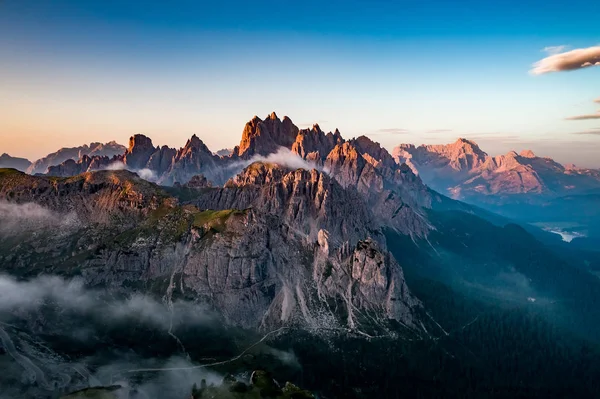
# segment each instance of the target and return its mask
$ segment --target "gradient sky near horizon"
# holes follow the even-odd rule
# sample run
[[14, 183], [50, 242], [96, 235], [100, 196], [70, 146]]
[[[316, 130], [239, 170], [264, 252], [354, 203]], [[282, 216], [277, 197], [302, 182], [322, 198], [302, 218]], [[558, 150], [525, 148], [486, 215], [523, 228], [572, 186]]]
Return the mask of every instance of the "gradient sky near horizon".
[[194, 132], [213, 150], [237, 145], [244, 125], [255, 114], [263, 117], [275, 110], [279, 116], [287, 115], [302, 128], [317, 123], [326, 131], [338, 128], [346, 138], [366, 134], [390, 149], [400, 143], [448, 143], [461, 136], [477, 141], [486, 152], [494, 155], [512, 150], [533, 149], [537, 154], [588, 167], [600, 167], [600, 119], [566, 120], [572, 116], [594, 114], [600, 107], [600, 67], [533, 76], [529, 73], [534, 63], [548, 56], [543, 48], [566, 45], [571, 50], [599, 45], [599, 6], [590, 0], [552, 1], [449, 1], [445, 0], [373, 1], [173, 1], [0, 0], [0, 152], [35, 159], [62, 147], [114, 140], [126, 144], [130, 134], [145, 133], [157, 144], [180, 148]]

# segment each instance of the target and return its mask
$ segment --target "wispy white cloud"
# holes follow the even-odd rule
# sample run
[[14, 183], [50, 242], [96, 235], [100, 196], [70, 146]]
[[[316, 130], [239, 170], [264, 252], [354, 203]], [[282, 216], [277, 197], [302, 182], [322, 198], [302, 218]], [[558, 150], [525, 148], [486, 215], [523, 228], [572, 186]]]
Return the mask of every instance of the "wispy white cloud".
[[29, 203], [17, 204], [4, 201], [0, 201], [0, 235], [11, 234], [16, 234], [26, 232], [34, 232], [39, 229], [54, 227], [57, 231], [64, 232], [70, 228], [78, 226], [78, 220], [76, 214], [72, 212], [65, 214], [59, 214], [39, 205], [35, 203]]
[[596, 66], [600, 66], [600, 45], [586, 48], [576, 49], [564, 52], [554, 53], [543, 59], [535, 63], [530, 71], [531, 74], [538, 75], [555, 72], [566, 71], [571, 71]]
[[568, 49], [571, 46], [565, 45], [560, 45], [556, 46], [551, 46], [545, 47], [542, 51], [547, 53], [550, 55], [561, 53]]
[[452, 132], [452, 129], [433, 129], [425, 132], [425, 133], [434, 134], [439, 133], [443, 133]]

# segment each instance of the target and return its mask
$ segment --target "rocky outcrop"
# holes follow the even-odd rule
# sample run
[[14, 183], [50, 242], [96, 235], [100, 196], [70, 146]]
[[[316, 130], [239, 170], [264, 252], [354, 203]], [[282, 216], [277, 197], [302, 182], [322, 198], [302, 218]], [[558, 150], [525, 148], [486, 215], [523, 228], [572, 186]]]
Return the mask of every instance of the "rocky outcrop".
[[99, 171], [91, 173], [85, 173], [74, 177], [62, 178], [39, 176], [32, 176], [15, 171], [13, 173], [0, 175], [0, 201], [7, 201], [17, 204], [35, 203], [50, 211], [60, 214], [75, 213], [81, 222], [90, 223], [111, 223], [115, 221], [114, 217], [119, 217], [120, 221], [127, 220], [128, 225], [135, 223], [141, 218], [161, 206], [172, 206], [177, 202], [168, 198], [166, 194], [156, 186], [127, 171]]
[[5, 153], [0, 156], [0, 168], [12, 168], [21, 171], [26, 171], [30, 167], [31, 163], [30, 161], [24, 158], [13, 157]]
[[122, 155], [126, 149], [125, 147], [112, 141], [105, 144], [96, 142], [89, 145], [84, 145], [79, 147], [63, 148], [54, 153], [50, 154], [43, 158], [32, 163], [26, 172], [30, 174], [47, 173], [49, 167], [58, 165], [70, 159], [76, 161], [80, 159], [85, 155], [92, 157], [98, 156], [101, 157], [105, 156], [111, 158], [117, 155]]

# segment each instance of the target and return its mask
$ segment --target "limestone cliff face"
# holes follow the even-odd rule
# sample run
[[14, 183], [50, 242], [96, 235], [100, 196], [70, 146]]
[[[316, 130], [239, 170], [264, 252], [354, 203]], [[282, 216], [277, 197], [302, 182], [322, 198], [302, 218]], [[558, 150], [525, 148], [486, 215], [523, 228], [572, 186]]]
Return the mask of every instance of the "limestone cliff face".
[[291, 147], [292, 152], [309, 161], [313, 161], [318, 165], [322, 165], [328, 154], [332, 151], [335, 146], [344, 142], [344, 140], [338, 130], [333, 133], [330, 132], [326, 134], [321, 130], [318, 124], [316, 124], [310, 129], [303, 129], [299, 131], [294, 142]]
[[[328, 156], [325, 162], [325, 167], [344, 187], [355, 187], [364, 198], [381, 225], [391, 227], [404, 234], [415, 236], [426, 236], [430, 228], [422, 210], [431, 206], [431, 195], [420, 179], [405, 165], [398, 165], [394, 163], [392, 168], [387, 166], [387, 157], [376, 159], [368, 153], [361, 154], [356, 146], [348, 142], [334, 148]], [[383, 150], [388, 155], [387, 151]]]
[[354, 246], [359, 240], [370, 237], [385, 245], [379, 227], [359, 194], [353, 189], [346, 190], [340, 184], [325, 173], [314, 170], [291, 170], [272, 164], [254, 163], [237, 176], [229, 181], [223, 188], [209, 190], [194, 203], [201, 209], [256, 209], [266, 214], [275, 215], [306, 243], [315, 243], [320, 230], [327, 230], [332, 241], [331, 245], [337, 247], [347, 242]]
[[201, 186], [193, 203], [182, 204], [154, 185], [127, 171], [108, 171], [94, 172], [70, 178], [35, 177], [16, 172], [0, 175], [0, 199], [15, 204], [36, 204], [58, 214], [74, 213], [79, 223], [61, 236], [48, 234], [48, 240], [25, 234], [4, 237], [8, 247], [0, 258], [0, 268], [28, 275], [42, 271], [81, 275], [87, 283], [125, 292], [134, 287], [168, 298], [182, 297], [207, 303], [233, 324], [255, 329], [269, 329], [277, 326], [291, 325], [310, 330], [371, 332], [386, 330], [392, 319], [412, 332], [422, 332], [419, 320], [420, 302], [410, 294], [400, 267], [385, 248], [385, 240], [371, 213], [355, 188], [346, 189], [325, 173], [314, 170], [290, 170], [276, 165], [252, 164], [223, 187]]

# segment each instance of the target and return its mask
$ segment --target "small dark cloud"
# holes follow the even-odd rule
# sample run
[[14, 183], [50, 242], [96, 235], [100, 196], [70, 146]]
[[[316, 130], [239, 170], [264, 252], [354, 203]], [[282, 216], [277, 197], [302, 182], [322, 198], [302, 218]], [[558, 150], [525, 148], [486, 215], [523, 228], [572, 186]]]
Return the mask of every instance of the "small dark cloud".
[[[555, 72], [570, 71], [582, 69], [595, 66], [600, 66], [600, 46], [592, 46], [594, 47], [582, 48], [564, 52], [552, 53], [547, 57], [535, 63], [530, 71], [531, 75], [538, 75]], [[562, 51], [565, 47], [558, 46], [549, 48], [550, 49]]]
[[385, 129], [380, 129], [376, 131], [377, 132], [373, 134], [382, 134], [380, 135], [387, 134], [391, 134], [395, 135], [400, 134], [405, 134], [409, 133], [409, 130], [408, 129], [398, 128], [383, 128]]
[[577, 132], [572, 133], [572, 134], [577, 135], [595, 135], [600, 136], [600, 128], [594, 128], [589, 130]]
[[596, 99], [593, 101], [596, 103], [600, 103], [600, 97]]
[[564, 118], [567, 120], [589, 120], [600, 119], [600, 112], [595, 113], [597, 114], [589, 114], [581, 115], [570, 117]]

